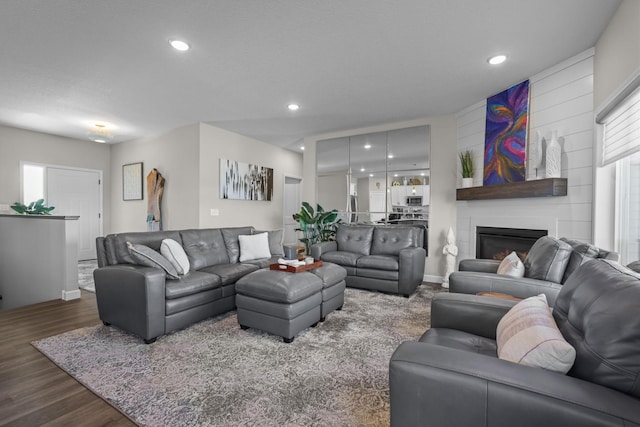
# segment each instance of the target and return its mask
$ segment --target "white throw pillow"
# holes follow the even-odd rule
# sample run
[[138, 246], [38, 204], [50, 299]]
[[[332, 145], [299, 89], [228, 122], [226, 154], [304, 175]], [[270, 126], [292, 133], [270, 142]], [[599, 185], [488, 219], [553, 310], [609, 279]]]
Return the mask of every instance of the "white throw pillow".
[[515, 252], [511, 252], [509, 255], [502, 260], [498, 268], [497, 273], [498, 274], [506, 275], [514, 277], [524, 277], [525, 269], [524, 265], [520, 259]]
[[181, 245], [176, 241], [172, 239], [163, 239], [161, 243], [160, 250], [161, 254], [174, 266], [179, 275], [186, 275], [190, 269], [190, 264], [186, 253]]
[[240, 249], [240, 254], [239, 261], [241, 262], [258, 259], [266, 258], [270, 258], [271, 254], [269, 249], [268, 232], [252, 235], [239, 235], [238, 238]]
[[539, 367], [558, 372], [565, 373], [569, 371], [573, 365], [576, 355], [575, 349], [564, 339], [555, 322], [545, 296], [541, 294], [524, 300], [512, 307], [503, 318], [499, 321], [496, 332], [498, 358], [529, 366]]

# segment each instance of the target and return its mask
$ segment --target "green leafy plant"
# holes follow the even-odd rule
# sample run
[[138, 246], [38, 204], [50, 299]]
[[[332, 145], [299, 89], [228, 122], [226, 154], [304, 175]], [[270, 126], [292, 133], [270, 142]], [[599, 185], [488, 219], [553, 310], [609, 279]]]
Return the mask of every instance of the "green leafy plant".
[[473, 154], [471, 150], [466, 150], [458, 154], [461, 164], [461, 172], [463, 178], [473, 178], [474, 169], [474, 165]]
[[52, 206], [48, 208], [44, 203], [44, 199], [39, 199], [39, 200], [32, 202], [28, 205], [23, 204], [16, 201], [11, 207], [14, 211], [20, 214], [33, 215], [50, 215], [50, 212], [56, 208]]
[[335, 240], [337, 226], [341, 223], [341, 219], [337, 218], [338, 214], [338, 210], [325, 211], [318, 203], [315, 212], [311, 205], [307, 202], [303, 202], [300, 212], [293, 214], [293, 219], [301, 225], [295, 231], [302, 231], [305, 236], [299, 240], [305, 244], [306, 252], [309, 255], [311, 245], [320, 242], [331, 241]]

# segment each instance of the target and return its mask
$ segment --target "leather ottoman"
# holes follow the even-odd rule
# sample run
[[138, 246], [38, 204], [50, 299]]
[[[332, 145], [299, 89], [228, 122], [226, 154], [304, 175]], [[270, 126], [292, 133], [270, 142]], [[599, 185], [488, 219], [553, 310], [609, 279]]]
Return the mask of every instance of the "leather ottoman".
[[292, 273], [266, 269], [262, 269], [248, 274], [236, 282], [236, 302], [238, 322], [242, 329], [255, 328], [283, 337], [284, 343], [290, 343], [298, 333], [310, 326], [315, 326], [321, 318], [321, 312], [323, 281], [317, 275], [308, 272]]
[[341, 310], [344, 303], [344, 293], [346, 286], [345, 278], [347, 274], [346, 269], [336, 264], [324, 262], [323, 266], [309, 271], [319, 277], [322, 281], [323, 287], [321, 292], [322, 296], [321, 315], [321, 321], [324, 322], [328, 314], [335, 310]]

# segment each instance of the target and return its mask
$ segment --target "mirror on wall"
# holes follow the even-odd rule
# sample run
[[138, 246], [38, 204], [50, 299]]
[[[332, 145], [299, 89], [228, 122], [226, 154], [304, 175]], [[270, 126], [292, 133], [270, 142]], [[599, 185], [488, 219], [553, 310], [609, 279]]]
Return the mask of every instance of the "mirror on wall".
[[414, 127], [317, 141], [316, 148], [318, 202], [324, 209], [338, 209], [343, 222], [373, 224], [412, 224], [424, 225], [428, 231], [430, 200], [430, 126]]

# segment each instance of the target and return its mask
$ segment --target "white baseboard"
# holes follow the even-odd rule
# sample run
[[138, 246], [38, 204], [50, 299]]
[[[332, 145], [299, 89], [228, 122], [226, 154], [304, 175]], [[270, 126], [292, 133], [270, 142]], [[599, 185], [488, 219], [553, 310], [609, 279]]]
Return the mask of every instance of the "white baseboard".
[[430, 275], [424, 275], [423, 277], [423, 281], [428, 282], [434, 283], [438, 283], [440, 284], [444, 281], [444, 277], [440, 276]]
[[81, 291], [78, 289], [70, 291], [63, 290], [61, 299], [65, 301], [67, 301], [75, 299], [79, 299], [81, 296]]

